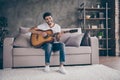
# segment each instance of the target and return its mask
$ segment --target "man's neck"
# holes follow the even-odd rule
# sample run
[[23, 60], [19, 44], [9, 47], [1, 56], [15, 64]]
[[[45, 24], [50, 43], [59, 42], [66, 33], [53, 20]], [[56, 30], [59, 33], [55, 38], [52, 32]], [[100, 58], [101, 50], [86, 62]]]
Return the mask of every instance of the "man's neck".
[[54, 27], [55, 23], [50, 23], [52, 24], [48, 24], [50, 28]]

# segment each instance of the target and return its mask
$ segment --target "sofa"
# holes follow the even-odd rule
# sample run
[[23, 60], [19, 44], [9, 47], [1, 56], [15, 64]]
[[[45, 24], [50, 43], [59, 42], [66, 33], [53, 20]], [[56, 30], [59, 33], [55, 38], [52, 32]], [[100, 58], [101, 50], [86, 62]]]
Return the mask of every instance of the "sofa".
[[[45, 55], [44, 50], [40, 48], [36, 48], [30, 45], [29, 38], [30, 40], [30, 34], [31, 33], [27, 32], [29, 28], [25, 28], [21, 27], [19, 30], [19, 34], [17, 36], [13, 37], [7, 37], [4, 39], [3, 52], [3, 68], [9, 68], [26, 67], [33, 67], [44, 66], [45, 64]], [[82, 33], [81, 28], [76, 28], [74, 29], [78, 29], [78, 32], [74, 33], [68, 33], [64, 34], [60, 41], [65, 43], [65, 48], [66, 56], [65, 60], [66, 59], [65, 65], [73, 65], [90, 64], [98, 64], [99, 62], [99, 54], [98, 45], [98, 41], [97, 37], [89, 37], [89, 39], [87, 40], [89, 43], [89, 45], [85, 45], [81, 45], [83, 41], [84, 36], [85, 38], [85, 33]], [[51, 58], [50, 64], [51, 66], [55, 66], [59, 65], [59, 51], [55, 52], [53, 52]], [[65, 28], [61, 30], [69, 30], [74, 28]], [[76, 40], [80, 40], [76, 42], [75, 42]], [[84, 43], [86, 44], [86, 42]], [[76, 35], [78, 36], [75, 36]], [[28, 43], [25, 43], [26, 42]]]

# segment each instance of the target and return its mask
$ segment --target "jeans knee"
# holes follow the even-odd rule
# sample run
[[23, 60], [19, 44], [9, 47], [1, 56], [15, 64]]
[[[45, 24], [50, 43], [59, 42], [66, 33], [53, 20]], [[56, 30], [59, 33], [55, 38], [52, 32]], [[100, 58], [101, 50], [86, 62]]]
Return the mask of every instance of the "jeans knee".
[[64, 48], [65, 44], [61, 42], [59, 43], [62, 48], [63, 46]]
[[46, 48], [52, 48], [52, 44], [48, 43], [46, 43]]

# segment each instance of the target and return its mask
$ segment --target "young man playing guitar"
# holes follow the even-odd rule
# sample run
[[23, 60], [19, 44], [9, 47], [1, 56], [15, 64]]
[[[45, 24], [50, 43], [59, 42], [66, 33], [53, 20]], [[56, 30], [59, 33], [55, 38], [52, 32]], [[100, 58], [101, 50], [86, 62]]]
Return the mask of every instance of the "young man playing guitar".
[[[65, 47], [64, 43], [58, 42], [58, 41], [60, 38], [62, 33], [61, 32], [61, 28], [58, 24], [54, 23], [52, 15], [50, 12], [47, 12], [43, 14], [43, 18], [45, 21], [46, 22], [42, 24], [37, 26], [38, 27], [32, 27], [29, 31], [34, 34], [39, 34], [43, 36], [44, 37], [48, 36], [47, 32], [44, 31], [47, 30], [52, 30], [53, 33], [58, 33], [54, 39], [55, 39], [54, 42], [47, 42], [41, 45], [40, 48], [44, 49], [45, 51], [45, 69], [43, 69], [47, 72], [51, 71], [50, 70], [49, 63], [50, 65], [50, 59], [52, 51], [59, 51], [60, 55], [60, 65], [59, 72], [64, 73], [62, 74], [66, 74], [67, 73], [64, 67], [65, 57]], [[40, 29], [40, 31], [37, 30]]]

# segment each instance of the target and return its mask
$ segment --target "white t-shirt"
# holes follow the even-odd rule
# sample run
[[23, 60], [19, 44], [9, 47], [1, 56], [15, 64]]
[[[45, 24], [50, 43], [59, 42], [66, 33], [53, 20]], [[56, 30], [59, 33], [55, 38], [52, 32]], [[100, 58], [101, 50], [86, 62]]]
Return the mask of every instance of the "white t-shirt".
[[54, 27], [50, 28], [48, 24], [46, 23], [44, 23], [37, 26], [37, 28], [41, 30], [46, 30], [50, 29], [54, 32], [52, 33], [56, 33], [61, 32], [61, 27], [57, 24], [54, 25]]

